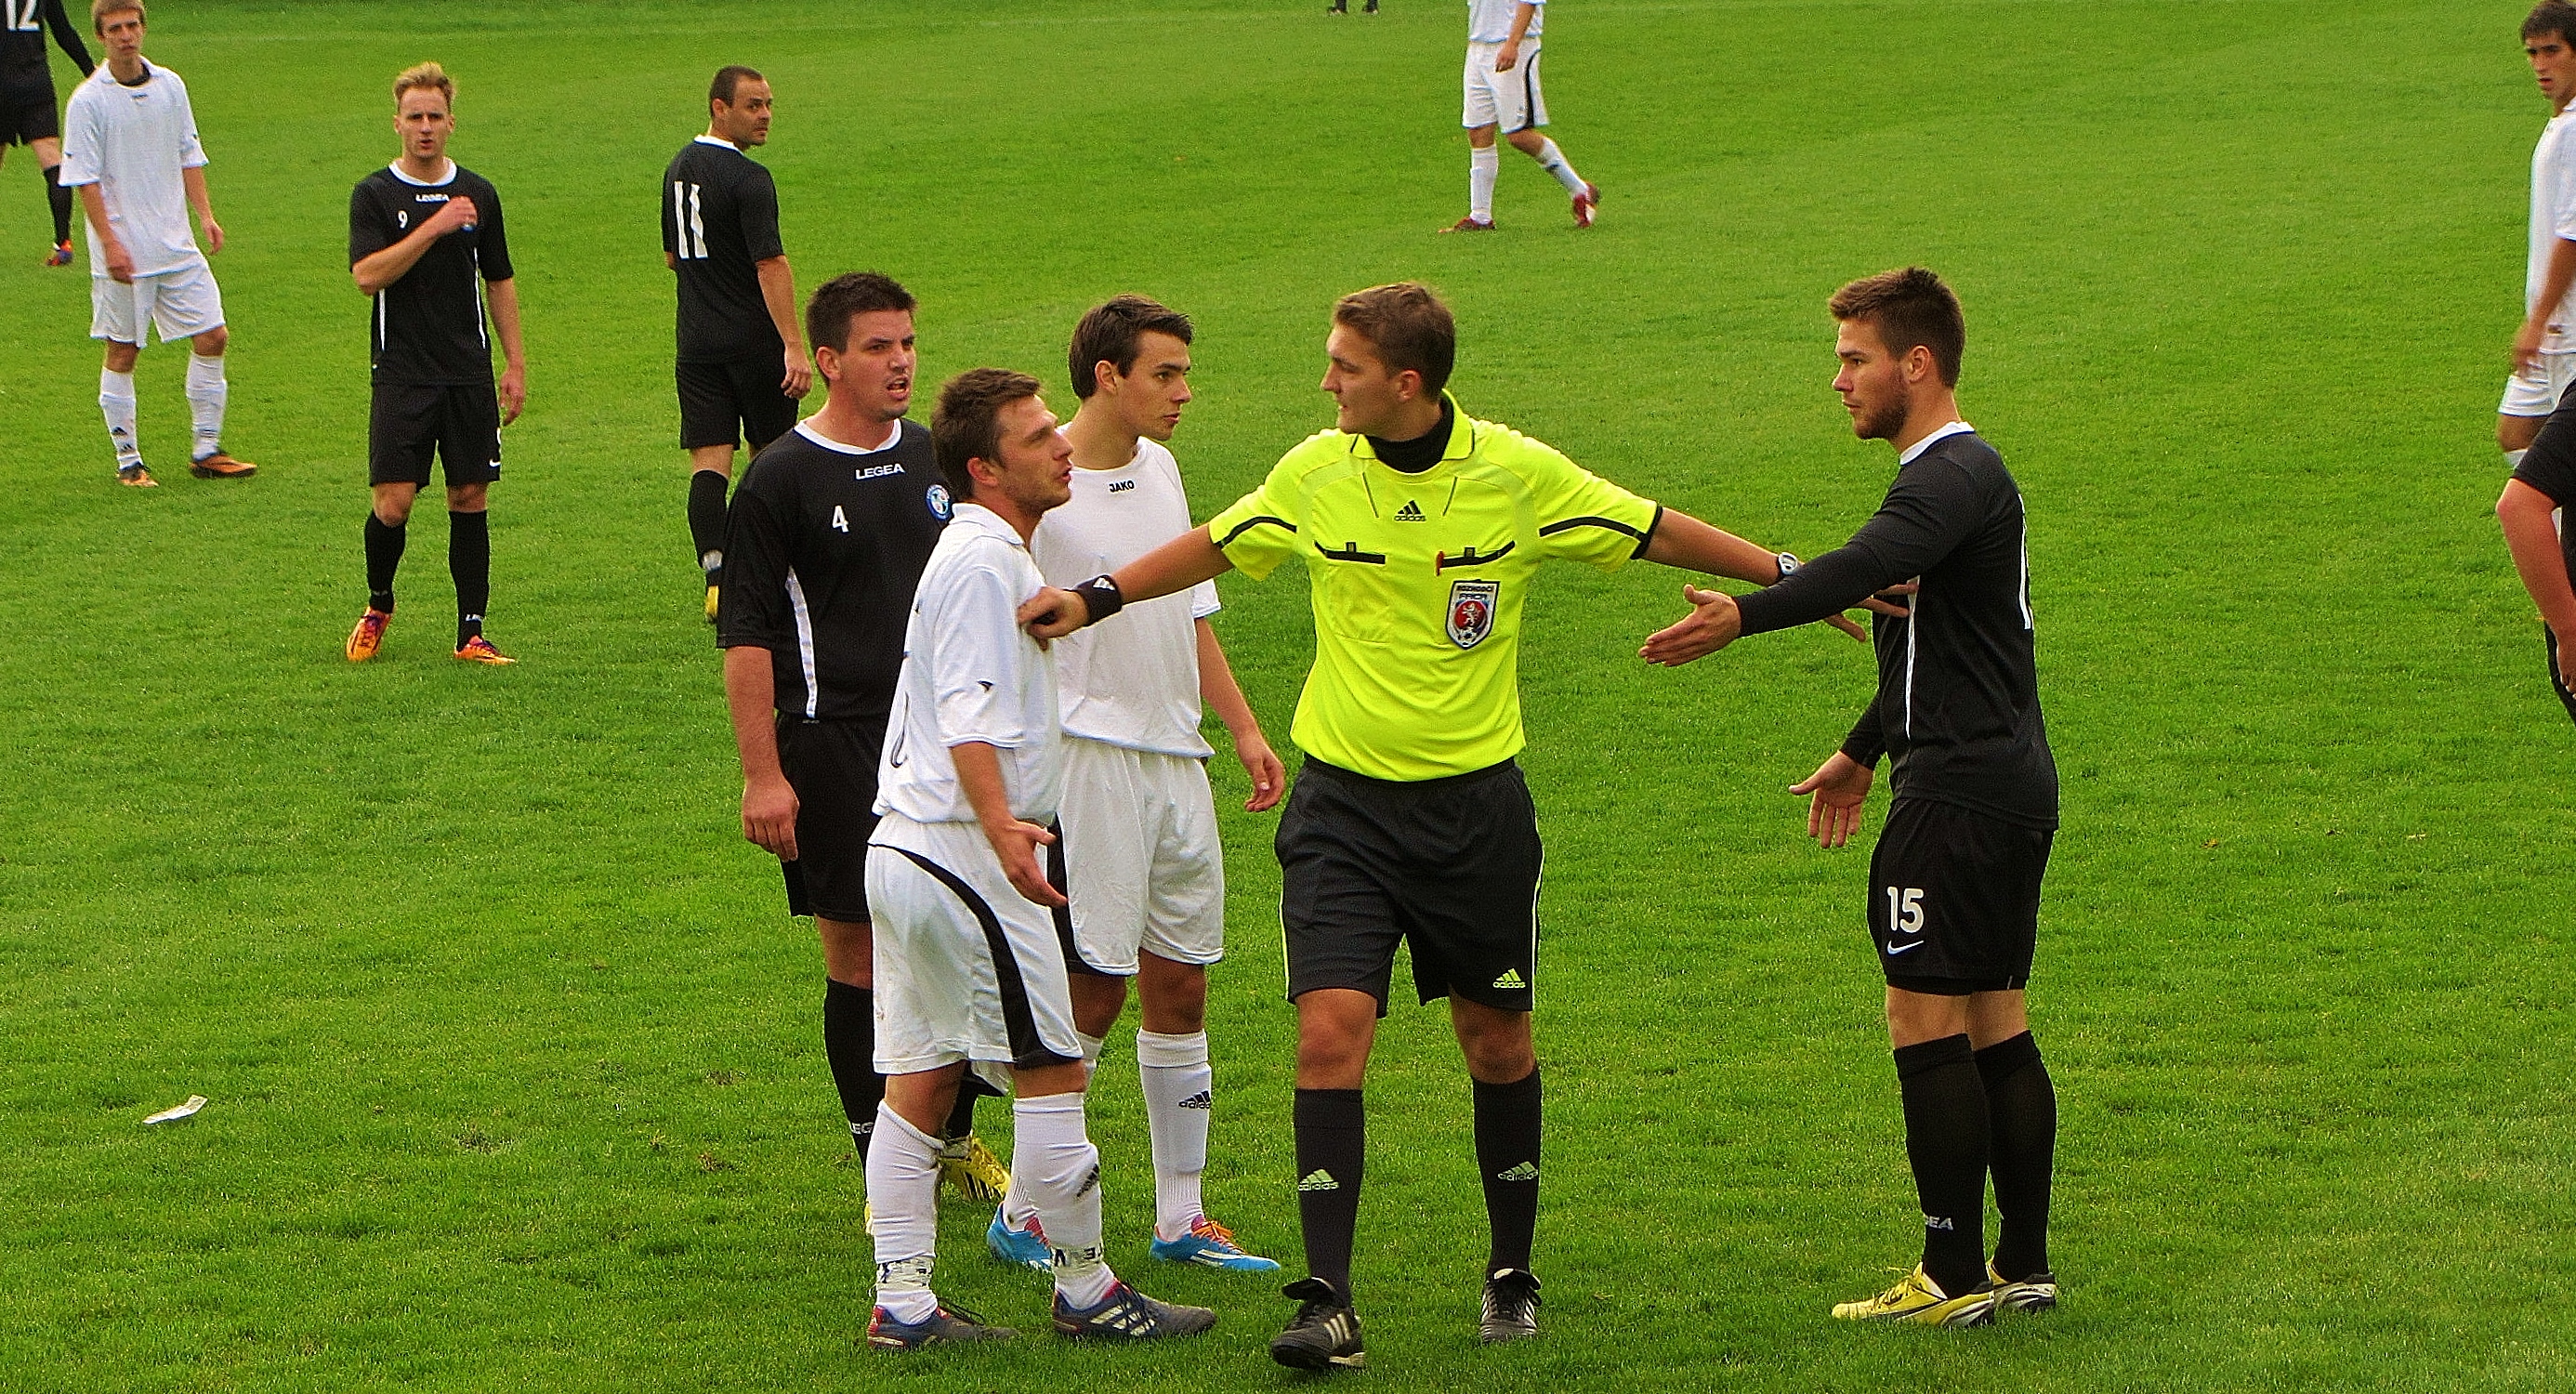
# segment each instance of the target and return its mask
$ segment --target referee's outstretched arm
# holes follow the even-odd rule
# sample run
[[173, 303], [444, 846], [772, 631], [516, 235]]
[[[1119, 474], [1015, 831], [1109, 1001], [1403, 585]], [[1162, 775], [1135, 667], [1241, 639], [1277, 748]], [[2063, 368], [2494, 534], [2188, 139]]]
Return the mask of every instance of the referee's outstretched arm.
[[1125, 606], [1179, 592], [1234, 569], [1205, 527], [1195, 527], [1110, 575], [1104, 575], [1073, 589], [1046, 587], [1020, 606], [1016, 616], [1034, 638], [1045, 640], [1062, 637]]

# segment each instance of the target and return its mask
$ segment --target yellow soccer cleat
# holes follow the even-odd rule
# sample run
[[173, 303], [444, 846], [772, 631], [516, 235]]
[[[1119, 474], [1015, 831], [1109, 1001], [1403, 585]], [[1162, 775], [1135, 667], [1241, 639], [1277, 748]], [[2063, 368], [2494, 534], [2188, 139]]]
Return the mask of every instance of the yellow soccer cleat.
[[2005, 1310], [2029, 1313], [2049, 1311], [2058, 1307], [2059, 1289], [2052, 1272], [2043, 1270], [2017, 1280], [2009, 1280], [2003, 1277], [1990, 1261], [1987, 1270], [1998, 1312]]
[[344, 652], [349, 662], [364, 662], [375, 656], [380, 648], [385, 630], [390, 620], [390, 613], [376, 609], [371, 606], [364, 613], [348, 637]]
[[1870, 1299], [1838, 1304], [1831, 1310], [1833, 1318], [1854, 1321], [1877, 1321], [1957, 1327], [1971, 1327], [1991, 1324], [1995, 1313], [1996, 1293], [1991, 1285], [1981, 1285], [1977, 1290], [1957, 1297], [1948, 1296], [1918, 1265], [1894, 1286]]
[[1010, 1170], [972, 1133], [944, 1144], [937, 1157], [941, 1178], [968, 1199], [980, 1205], [999, 1205], [1010, 1184]]

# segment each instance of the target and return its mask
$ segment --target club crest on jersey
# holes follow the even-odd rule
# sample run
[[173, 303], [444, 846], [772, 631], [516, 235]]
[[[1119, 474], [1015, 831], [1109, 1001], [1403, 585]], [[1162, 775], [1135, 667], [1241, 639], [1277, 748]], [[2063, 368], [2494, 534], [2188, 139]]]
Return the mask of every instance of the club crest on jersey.
[[1494, 625], [1500, 582], [1476, 580], [1458, 580], [1453, 583], [1449, 598], [1446, 629], [1449, 638], [1462, 650], [1472, 649], [1490, 634]]
[[953, 511], [951, 497], [944, 485], [939, 483], [932, 483], [926, 490], [925, 498], [928, 509], [932, 515], [943, 521], [949, 520]]

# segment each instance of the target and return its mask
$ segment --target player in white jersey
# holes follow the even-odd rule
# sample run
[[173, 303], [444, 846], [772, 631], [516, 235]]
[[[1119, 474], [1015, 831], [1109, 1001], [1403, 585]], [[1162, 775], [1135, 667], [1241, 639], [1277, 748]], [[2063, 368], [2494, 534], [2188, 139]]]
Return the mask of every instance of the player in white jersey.
[[1462, 118], [1471, 146], [1471, 206], [1468, 215], [1445, 230], [1451, 232], [1493, 231], [1492, 201], [1499, 169], [1497, 133], [1535, 160], [1570, 193], [1576, 227], [1591, 227], [1601, 192], [1574, 170], [1554, 141], [1540, 132], [1549, 123], [1540, 78], [1544, 0], [1468, 0], [1470, 27], [1464, 72], [1464, 108]]
[[2576, 8], [2562, 0], [2543, 0], [2524, 20], [2520, 34], [2539, 89], [2553, 110], [2533, 153], [2526, 275], [2526, 317], [2511, 347], [2512, 370], [2500, 406], [2497, 440], [2510, 465], [2517, 465], [2576, 375], [2576, 244], [2576, 116], [2568, 110], [2576, 95]]
[[[1137, 981], [1142, 1015], [1136, 1050], [1154, 1157], [1157, 1218], [1150, 1256], [1235, 1271], [1274, 1272], [1277, 1263], [1246, 1251], [1204, 1212], [1202, 1189], [1213, 1105], [1213, 1076], [1205, 1025], [1207, 968], [1223, 956], [1226, 909], [1221, 848], [1205, 761], [1214, 753], [1200, 732], [1202, 701], [1223, 719], [1254, 790], [1246, 809], [1270, 810], [1285, 792], [1285, 772], [1232, 676], [1208, 618], [1219, 607], [1213, 582], [1133, 607], [1128, 625], [1077, 632], [1054, 647], [1068, 767], [1059, 851], [1071, 902], [1070, 989], [1084, 1053], [1093, 1061], [1125, 1005], [1129, 977]], [[1049, 514], [1032, 537], [1031, 551], [1048, 583], [1066, 588], [1125, 565], [1191, 525], [1188, 499], [1167, 442], [1188, 402], [1190, 320], [1151, 299], [1128, 294], [1091, 310], [1077, 328], [1067, 357], [1080, 408], [1065, 432], [1074, 447], [1070, 502]], [[988, 1229], [988, 1245], [1004, 1259], [1044, 1267], [1046, 1240], [1029, 1227], [1025, 1198], [1013, 1196]]]
[[1196, 1334], [1214, 1325], [1213, 1311], [1160, 1303], [1121, 1283], [1103, 1259], [1098, 1153], [1088, 1139], [1083, 1102], [1089, 1076], [1067, 986], [1066, 948], [1052, 912], [1067, 903], [1045, 864], [1065, 780], [1052, 658], [1017, 626], [1016, 607], [1045, 587], [1026, 542], [1042, 516], [1068, 498], [1071, 448], [1027, 375], [975, 368], [944, 385], [931, 424], [934, 451], [955, 509], [920, 577], [879, 769], [878, 826], [870, 841], [866, 876], [872, 914], [877, 1066], [888, 1078], [865, 1168], [878, 1279], [868, 1343], [892, 1351], [1013, 1334], [940, 1304], [932, 1290], [940, 1130], [967, 1069], [1015, 1089], [1012, 1191], [1030, 1198], [1051, 1245], [1054, 1327], [1066, 1336], [1141, 1339]]
[[155, 484], [137, 444], [133, 370], [148, 331], [192, 340], [185, 387], [194, 425], [191, 473], [201, 478], [247, 478], [256, 468], [225, 453], [220, 442], [227, 394], [224, 359], [228, 338], [219, 290], [187, 222], [193, 207], [210, 251], [221, 252], [225, 235], [213, 215], [202, 167], [207, 164], [185, 86], [176, 73], [148, 64], [140, 54], [146, 26], [141, 0], [94, 0], [93, 24], [108, 57], [74, 92], [67, 106], [61, 184], [76, 189], [85, 212], [93, 277], [93, 338], [107, 341], [99, 401], [114, 448], [118, 480], [142, 488]]

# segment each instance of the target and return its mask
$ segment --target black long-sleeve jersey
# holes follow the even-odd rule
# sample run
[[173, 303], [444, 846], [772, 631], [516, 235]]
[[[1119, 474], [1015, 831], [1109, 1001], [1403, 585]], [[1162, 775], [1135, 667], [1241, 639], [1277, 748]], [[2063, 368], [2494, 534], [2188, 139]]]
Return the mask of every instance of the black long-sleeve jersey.
[[925, 428], [906, 420], [892, 444], [866, 451], [825, 440], [801, 424], [759, 452], [729, 505], [717, 630], [719, 647], [765, 647], [772, 655], [775, 707], [782, 714], [820, 720], [884, 719], [890, 711], [905, 648], [905, 635], [920, 576], [950, 515], [951, 503]]
[[770, 171], [734, 146], [710, 136], [700, 136], [682, 148], [666, 169], [661, 196], [663, 245], [677, 275], [677, 359], [683, 362], [724, 362], [778, 358], [785, 348], [764, 300], [758, 278], [758, 262], [784, 255], [780, 237], [778, 197]]
[[1739, 598], [1744, 634], [1809, 624], [1849, 609], [1887, 586], [1918, 579], [1909, 618], [1876, 615], [1873, 628], [1879, 679], [1876, 695], [1843, 744], [1844, 753], [1866, 766], [1889, 754], [1893, 796], [1950, 803], [2020, 825], [2053, 829], [2058, 823], [2058, 781], [2038, 698], [2023, 500], [1997, 452], [1965, 427], [1927, 441], [1900, 469], [1879, 510], [1848, 543], [1766, 589]]
[[94, 64], [76, 26], [70, 21], [61, 0], [0, 0], [0, 85], [15, 90], [38, 86], [50, 95], [52, 88], [44, 30], [50, 28], [56, 42], [86, 77], [94, 71]]

